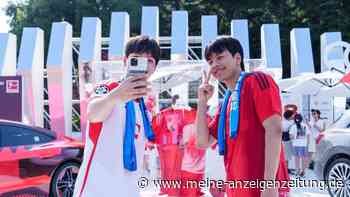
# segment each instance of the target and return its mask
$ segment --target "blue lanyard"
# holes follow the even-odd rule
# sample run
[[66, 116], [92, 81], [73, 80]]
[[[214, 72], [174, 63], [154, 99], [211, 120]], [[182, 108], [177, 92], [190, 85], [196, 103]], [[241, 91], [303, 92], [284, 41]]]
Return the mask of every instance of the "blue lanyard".
[[244, 77], [246, 76], [246, 72], [241, 72], [238, 80], [235, 86], [233, 96], [232, 93], [228, 88], [226, 91], [224, 101], [221, 107], [219, 120], [218, 131], [218, 138], [219, 152], [220, 156], [225, 154], [226, 134], [225, 136], [226, 130], [226, 114], [228, 103], [229, 101], [232, 94], [232, 96], [231, 100], [230, 119], [230, 138], [233, 139], [237, 137], [238, 126], [239, 122], [239, 113], [240, 97], [241, 89]]
[[234, 92], [231, 95], [231, 100], [230, 119], [230, 137], [231, 139], [235, 139], [237, 137], [239, 121], [239, 116], [240, 100], [241, 90], [243, 78], [244, 78], [245, 74], [246, 73], [242, 72], [241, 71], [240, 76], [235, 86]]
[[[136, 113], [134, 105], [134, 101], [130, 101], [126, 103], [126, 112], [125, 127], [123, 143], [123, 164], [125, 169], [129, 171], [136, 171], [137, 169], [137, 161], [135, 143], [135, 135], [136, 117]], [[143, 123], [145, 135], [147, 139], [151, 141], [155, 139], [155, 135], [153, 132], [149, 118], [147, 114], [147, 111], [145, 103], [143, 98], [142, 97], [139, 101], [139, 105], [141, 112]]]

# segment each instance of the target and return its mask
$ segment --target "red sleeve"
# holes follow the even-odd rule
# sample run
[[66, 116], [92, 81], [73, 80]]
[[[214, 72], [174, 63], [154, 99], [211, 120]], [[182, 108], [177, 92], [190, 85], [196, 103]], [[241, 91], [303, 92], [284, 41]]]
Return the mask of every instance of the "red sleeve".
[[271, 76], [261, 72], [254, 72], [252, 76], [248, 82], [250, 85], [251, 91], [253, 95], [252, 95], [254, 102], [255, 110], [260, 122], [262, 123], [268, 118], [275, 114], [281, 115], [282, 111], [282, 106], [279, 92], [279, 88]]
[[152, 118], [152, 128], [155, 135], [155, 138], [158, 139], [160, 138], [161, 133], [161, 129], [163, 122], [163, 115], [160, 113], [158, 114]]
[[220, 108], [222, 107], [218, 107], [216, 110], [214, 117], [210, 120], [210, 118], [209, 121], [210, 121], [208, 127], [211, 135], [216, 139], [217, 139], [218, 133], [218, 126], [219, 122]]

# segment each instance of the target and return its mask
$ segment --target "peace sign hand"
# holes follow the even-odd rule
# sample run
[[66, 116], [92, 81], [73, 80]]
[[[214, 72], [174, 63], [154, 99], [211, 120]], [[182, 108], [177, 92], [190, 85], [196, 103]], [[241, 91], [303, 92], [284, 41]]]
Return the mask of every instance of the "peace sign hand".
[[205, 71], [203, 71], [202, 80], [202, 84], [199, 86], [198, 91], [198, 102], [205, 103], [206, 105], [208, 101], [212, 96], [214, 92], [214, 86], [210, 84], [209, 83], [211, 75], [210, 71], [207, 75], [207, 72]]

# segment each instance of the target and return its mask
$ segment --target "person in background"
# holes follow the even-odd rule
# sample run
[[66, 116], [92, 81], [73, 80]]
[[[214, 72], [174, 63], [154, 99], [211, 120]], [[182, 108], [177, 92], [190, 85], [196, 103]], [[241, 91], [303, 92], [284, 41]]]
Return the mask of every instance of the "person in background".
[[308, 149], [310, 161], [311, 162], [309, 162], [312, 168], [313, 164], [312, 166], [312, 162], [314, 154], [316, 151], [316, 141], [318, 137], [321, 133], [325, 131], [326, 127], [326, 122], [321, 118], [321, 114], [320, 110], [316, 109], [312, 109], [311, 112], [312, 117], [310, 121], [308, 122], [308, 126], [311, 131], [311, 135], [309, 144]]
[[291, 173], [291, 169], [289, 167], [291, 163], [293, 155], [293, 147], [292, 142], [290, 138], [290, 129], [294, 123], [294, 112], [290, 110], [286, 110], [283, 115], [282, 126], [282, 140], [284, 148], [285, 154], [286, 164], [288, 168], [288, 173]]
[[291, 137], [294, 150], [295, 161], [295, 165], [297, 172], [297, 176], [298, 174], [301, 178], [305, 175], [305, 171], [307, 164], [308, 161], [307, 156], [308, 158], [307, 150], [307, 146], [310, 136], [310, 131], [306, 125], [303, 121], [303, 118], [301, 114], [296, 114], [294, 118], [295, 125], [294, 123], [290, 129], [290, 135]]

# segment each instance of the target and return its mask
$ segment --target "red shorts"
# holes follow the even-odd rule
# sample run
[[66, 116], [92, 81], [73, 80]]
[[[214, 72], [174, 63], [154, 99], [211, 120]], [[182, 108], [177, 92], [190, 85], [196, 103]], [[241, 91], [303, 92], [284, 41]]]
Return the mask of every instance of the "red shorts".
[[185, 171], [181, 171], [181, 187], [180, 196], [183, 197], [199, 197], [203, 195], [204, 193], [201, 192], [201, 188], [199, 186], [199, 182], [204, 179], [204, 174], [197, 174]]

